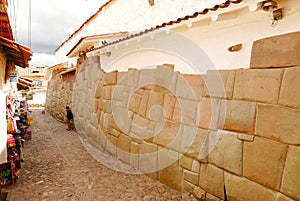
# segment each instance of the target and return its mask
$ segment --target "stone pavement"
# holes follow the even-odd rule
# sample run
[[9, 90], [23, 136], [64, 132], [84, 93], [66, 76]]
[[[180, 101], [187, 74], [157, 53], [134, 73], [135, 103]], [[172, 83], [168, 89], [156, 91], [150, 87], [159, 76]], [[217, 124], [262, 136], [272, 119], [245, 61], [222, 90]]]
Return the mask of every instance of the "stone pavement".
[[15, 185], [3, 190], [9, 193], [7, 200], [12, 201], [60, 201], [64, 200], [69, 201], [106, 201], [110, 200], [125, 201], [165, 201], [169, 200], [180, 201], [196, 200], [195, 199], [172, 189], [144, 175], [139, 174], [128, 166], [106, 153], [96, 149], [79, 137], [76, 131], [66, 131], [67, 125], [53, 119], [48, 113], [42, 114], [41, 109], [33, 109], [34, 123], [30, 128], [33, 134], [32, 140], [26, 142], [23, 150], [25, 162], [22, 165], [21, 174]]

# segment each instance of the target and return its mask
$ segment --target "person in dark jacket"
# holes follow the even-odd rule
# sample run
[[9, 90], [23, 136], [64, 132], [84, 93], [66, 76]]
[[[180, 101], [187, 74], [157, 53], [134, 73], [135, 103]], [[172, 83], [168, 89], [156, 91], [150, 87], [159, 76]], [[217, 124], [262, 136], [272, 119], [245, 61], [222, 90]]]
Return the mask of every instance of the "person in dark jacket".
[[74, 125], [73, 114], [70, 108], [68, 107], [70, 106], [66, 106], [67, 116], [67, 122], [68, 128], [66, 130], [70, 131], [70, 130], [74, 129]]

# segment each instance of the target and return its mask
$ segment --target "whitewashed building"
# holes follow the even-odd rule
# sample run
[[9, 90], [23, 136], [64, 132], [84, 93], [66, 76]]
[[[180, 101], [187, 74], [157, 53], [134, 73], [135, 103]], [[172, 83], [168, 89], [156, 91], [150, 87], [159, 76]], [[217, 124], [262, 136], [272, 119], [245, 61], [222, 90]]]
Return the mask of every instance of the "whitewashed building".
[[110, 0], [105, 4], [62, 44], [56, 50], [56, 63], [62, 63], [71, 58], [75, 58], [84, 52], [90, 55], [106, 55], [101, 58], [102, 68], [107, 71], [118, 70], [124, 66], [136, 68], [148, 68], [154, 65], [165, 63], [175, 63], [175, 69], [185, 73], [204, 73], [207, 69], [202, 67], [211, 64], [218, 69], [246, 68], [250, 67], [251, 52], [254, 41], [264, 38], [299, 31], [300, 27], [297, 23], [300, 14], [298, 10], [300, 6], [297, 0], [281, 1], [243, 0], [220, 0], [210, 1], [206, 0], [200, 1], [196, 0], [182, 1], [166, 0], [146, 1], [134, 0], [129, 4], [124, 0]]

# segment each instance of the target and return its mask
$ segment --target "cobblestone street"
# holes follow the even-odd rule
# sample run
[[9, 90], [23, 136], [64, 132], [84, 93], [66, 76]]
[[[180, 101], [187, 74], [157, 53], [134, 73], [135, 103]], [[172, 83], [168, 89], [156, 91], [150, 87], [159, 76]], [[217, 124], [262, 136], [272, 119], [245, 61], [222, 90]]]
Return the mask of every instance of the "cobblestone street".
[[[174, 190], [144, 175], [136, 174], [130, 167], [107, 154], [96, 150], [79, 137], [76, 131], [66, 131], [67, 125], [64, 124], [52, 118], [48, 113], [42, 115], [42, 110], [38, 109], [33, 110], [34, 124], [28, 129], [32, 131], [32, 140], [26, 141], [23, 151], [24, 159], [19, 179], [16, 181], [15, 185], [3, 190], [8, 192], [8, 201], [57, 201], [66, 200], [70, 201], [81, 200], [79, 201], [122, 200], [134, 201], [143, 200], [150, 201], [163, 200], [195, 200], [195, 199]], [[113, 166], [121, 171], [112, 170], [109, 166]], [[89, 153], [93, 153], [94, 157]]]

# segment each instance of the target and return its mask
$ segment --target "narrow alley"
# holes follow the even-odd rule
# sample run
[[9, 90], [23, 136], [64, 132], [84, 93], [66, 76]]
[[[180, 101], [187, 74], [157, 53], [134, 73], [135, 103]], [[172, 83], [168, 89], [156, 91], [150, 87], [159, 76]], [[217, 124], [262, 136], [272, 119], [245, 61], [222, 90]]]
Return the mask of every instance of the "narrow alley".
[[[78, 200], [82, 201], [119, 200], [125, 200], [132, 201], [145, 200], [149, 201], [164, 200], [195, 200], [195, 199], [174, 190], [144, 175], [138, 174], [133, 174], [135, 172], [130, 167], [103, 152], [100, 152], [87, 143], [78, 136], [77, 132], [66, 130], [67, 126], [51, 117], [48, 113], [42, 114], [42, 109], [33, 109], [34, 124], [29, 128], [32, 132], [32, 140], [26, 141], [23, 150], [24, 161], [22, 165], [20, 176], [15, 185], [3, 190], [8, 192], [7, 200], [12, 201], [60, 201], [65, 200], [72, 201]], [[109, 165], [119, 166], [120, 171], [112, 170]], [[89, 152], [93, 152], [98, 157], [93, 157]], [[132, 171], [132, 175], [128, 172]]]

